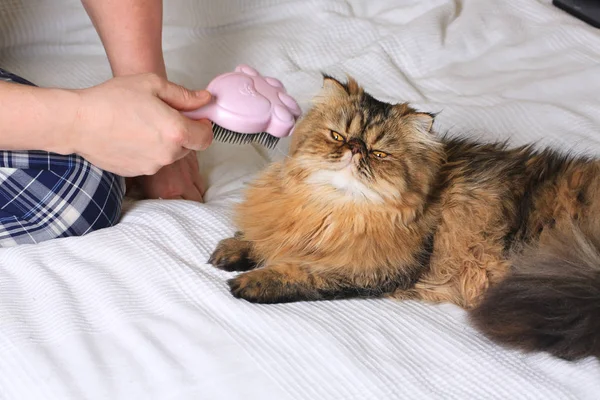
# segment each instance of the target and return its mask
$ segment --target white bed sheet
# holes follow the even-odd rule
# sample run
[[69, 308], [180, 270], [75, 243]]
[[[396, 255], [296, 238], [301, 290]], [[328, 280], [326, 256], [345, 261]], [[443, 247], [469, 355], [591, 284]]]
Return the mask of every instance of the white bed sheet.
[[[174, 201], [142, 201], [126, 212], [120, 225], [82, 237], [0, 250], [0, 399], [368, 399], [597, 399], [600, 393], [600, 363], [590, 358], [573, 364], [541, 354], [525, 355], [492, 345], [467, 325], [463, 311], [449, 305], [431, 306], [413, 302], [400, 303], [386, 300], [359, 300], [262, 306], [233, 299], [226, 290], [227, 274], [204, 264], [218, 240], [234, 232], [229, 219], [232, 202], [239, 200], [241, 186], [267, 163], [265, 155], [252, 148], [217, 144], [199, 157], [210, 184], [205, 205]], [[353, 75], [375, 95], [385, 100], [407, 100], [429, 111], [441, 111], [436, 127], [491, 138], [511, 138], [515, 144], [532, 141], [597, 154], [600, 150], [600, 32], [550, 6], [550, 0], [379, 0], [371, 1], [311, 0], [170, 0], [165, 2], [165, 53], [171, 79], [189, 86], [202, 87], [214, 76], [244, 62], [281, 79], [304, 108], [320, 84], [319, 71]], [[6, 0], [0, 3], [0, 65], [40, 84], [73, 87], [92, 85], [110, 76], [100, 42], [76, 0]], [[283, 157], [286, 143], [270, 156]]]

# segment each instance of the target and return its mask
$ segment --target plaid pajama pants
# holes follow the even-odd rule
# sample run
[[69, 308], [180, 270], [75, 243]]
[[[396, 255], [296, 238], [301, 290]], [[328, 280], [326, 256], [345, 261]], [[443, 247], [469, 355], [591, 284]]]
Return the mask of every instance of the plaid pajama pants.
[[[93, 231], [114, 225], [119, 220], [125, 189], [124, 178], [97, 168], [78, 155], [61, 155], [40, 151], [0, 151], [0, 247], [8, 247], [20, 244], [37, 243], [55, 238], [71, 236], [81, 236]], [[24, 79], [0, 69], [0, 80], [30, 85], [34, 85]]]

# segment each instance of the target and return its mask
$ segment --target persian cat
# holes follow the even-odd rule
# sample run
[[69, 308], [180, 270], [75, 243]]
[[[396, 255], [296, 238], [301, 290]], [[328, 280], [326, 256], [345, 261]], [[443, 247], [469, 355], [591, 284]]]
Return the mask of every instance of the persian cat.
[[236, 211], [237, 234], [221, 241], [208, 262], [226, 271], [246, 271], [228, 282], [233, 296], [257, 303], [327, 300], [357, 297], [379, 297], [453, 303], [467, 310], [474, 325], [492, 340], [526, 350], [547, 351], [566, 360], [600, 355], [600, 167], [598, 160], [564, 155], [549, 149], [536, 150], [531, 146], [511, 148], [502, 143], [486, 143], [440, 135], [432, 131], [434, 115], [416, 110], [408, 104], [391, 104], [376, 100], [351, 78], [345, 83], [325, 75], [322, 91], [313, 99], [313, 106], [296, 126], [287, 159], [270, 165], [248, 188]]

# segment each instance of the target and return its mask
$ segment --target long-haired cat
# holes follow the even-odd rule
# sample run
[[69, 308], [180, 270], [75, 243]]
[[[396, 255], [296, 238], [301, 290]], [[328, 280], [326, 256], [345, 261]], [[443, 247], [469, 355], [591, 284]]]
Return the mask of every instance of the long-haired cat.
[[600, 163], [592, 159], [565, 156], [550, 150], [536, 150], [530, 146], [509, 149], [503, 144], [489, 144], [437, 136], [432, 130], [433, 116], [403, 104], [390, 104], [376, 100], [351, 79], [346, 84], [326, 76], [322, 91], [314, 98], [314, 105], [296, 126], [289, 154], [284, 161], [272, 164], [251, 184], [236, 212], [237, 234], [220, 242], [209, 262], [227, 271], [248, 271], [228, 281], [233, 295], [256, 303], [270, 303], [364, 297], [384, 297], [453, 303], [468, 310], [476, 327], [496, 341], [528, 350], [543, 350], [570, 360], [600, 353]]

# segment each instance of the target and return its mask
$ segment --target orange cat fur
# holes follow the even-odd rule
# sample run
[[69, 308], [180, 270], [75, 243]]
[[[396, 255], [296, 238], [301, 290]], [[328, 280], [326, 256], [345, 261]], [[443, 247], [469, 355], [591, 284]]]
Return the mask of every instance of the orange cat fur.
[[[503, 289], [515, 295], [515, 288], [521, 288], [521, 294], [534, 293], [538, 288], [528, 280], [535, 269], [528, 269], [528, 276], [519, 278], [517, 262], [523, 254], [531, 254], [524, 264], [531, 265], [536, 253], [546, 254], [561, 246], [543, 247], [560, 236], [579, 250], [587, 243], [587, 255], [599, 250], [587, 242], [575, 241], [579, 231], [584, 239], [594, 233], [600, 205], [599, 162], [582, 158], [566, 157], [549, 150], [535, 151], [531, 146], [508, 149], [502, 144], [491, 144], [439, 136], [432, 132], [433, 115], [420, 112], [406, 104], [388, 104], [372, 98], [352, 78], [345, 84], [326, 76], [323, 89], [315, 99], [314, 105], [296, 126], [288, 158], [272, 165], [246, 191], [244, 201], [237, 207], [235, 221], [240, 232], [233, 238], [222, 240], [209, 261], [222, 270], [248, 271], [229, 281], [233, 295], [256, 303], [390, 296], [401, 299], [418, 299], [432, 302], [450, 302], [472, 311], [474, 322], [486, 333], [499, 341], [533, 349], [546, 349], [566, 359], [600, 353], [600, 339], [582, 350], [573, 343], [574, 331], [562, 330], [563, 339], [548, 339], [531, 325], [540, 312], [534, 296], [519, 304], [507, 303], [500, 309], [484, 299], [489, 286], [500, 299]], [[581, 319], [594, 317], [600, 322], [600, 276], [592, 265], [586, 270], [588, 284], [598, 291], [592, 308], [579, 307], [585, 311]], [[572, 300], [585, 288], [580, 279], [570, 287]], [[510, 320], [515, 310], [528, 311], [519, 321]], [[517, 280], [509, 287], [502, 283]], [[600, 269], [600, 256], [595, 252]]]

